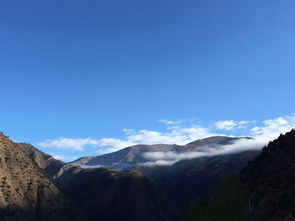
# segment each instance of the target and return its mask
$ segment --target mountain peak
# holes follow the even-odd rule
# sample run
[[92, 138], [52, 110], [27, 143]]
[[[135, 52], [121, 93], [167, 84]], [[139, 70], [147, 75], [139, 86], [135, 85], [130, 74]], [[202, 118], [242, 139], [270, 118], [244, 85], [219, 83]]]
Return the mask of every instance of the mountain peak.
[[253, 139], [248, 137], [236, 137], [218, 136], [208, 137], [209, 138], [200, 139], [183, 146], [178, 145], [174, 144], [154, 144], [152, 145], [140, 144], [125, 148], [121, 150], [111, 153], [94, 157], [89, 157], [81, 158], [73, 162], [74, 165], [100, 166], [109, 168], [128, 169], [136, 168], [140, 165], [150, 161], [143, 155], [146, 153], [157, 152], [168, 153], [166, 152], [180, 153], [191, 152], [195, 151], [206, 152], [206, 147], [214, 147], [222, 145], [226, 145], [231, 144], [236, 141], [240, 139]]

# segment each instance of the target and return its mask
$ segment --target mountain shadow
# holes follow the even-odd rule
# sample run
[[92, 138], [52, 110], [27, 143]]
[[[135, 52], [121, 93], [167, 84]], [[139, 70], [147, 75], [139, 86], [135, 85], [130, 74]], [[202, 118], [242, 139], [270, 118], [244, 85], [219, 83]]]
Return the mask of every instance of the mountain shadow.
[[70, 195], [77, 204], [79, 208], [81, 208], [87, 216], [89, 220], [112, 221], [118, 220], [123, 221], [151, 221], [169, 221], [178, 220], [179, 214], [177, 208], [167, 200], [163, 193], [158, 189], [145, 177], [141, 174], [135, 171], [121, 171], [113, 169], [98, 168], [94, 169], [83, 169], [79, 167], [69, 167], [57, 176], [56, 181], [60, 188]]
[[261, 154], [256, 157], [254, 161], [249, 163], [241, 172], [240, 176], [246, 198], [249, 202], [249, 207], [251, 211], [251, 219], [256, 221], [261, 220], [277, 221], [286, 220], [295, 220], [295, 142], [295, 131], [293, 130], [284, 135], [280, 135], [277, 139], [271, 142], [265, 147], [263, 149]]
[[260, 152], [258, 151], [247, 151], [239, 153], [228, 154], [211, 157], [205, 157], [188, 160], [179, 161], [179, 162], [169, 167], [144, 168], [142, 172], [154, 182], [156, 186], [164, 192], [169, 200], [176, 205], [183, 213], [187, 210], [193, 200], [200, 201], [204, 200], [219, 187], [223, 179], [226, 174], [239, 174], [240, 170], [247, 165], [247, 163], [255, 158]]

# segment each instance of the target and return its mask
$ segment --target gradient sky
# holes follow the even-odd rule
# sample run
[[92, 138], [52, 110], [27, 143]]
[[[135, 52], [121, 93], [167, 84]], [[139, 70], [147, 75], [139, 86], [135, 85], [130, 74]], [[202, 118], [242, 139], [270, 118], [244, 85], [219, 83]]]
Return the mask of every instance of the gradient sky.
[[[158, 120], [182, 120], [210, 128], [218, 121], [225, 120], [259, 122], [293, 114], [295, 107], [294, 97], [295, 67], [295, 2], [291, 0], [274, 1], [270, 0], [193, 0], [189, 1], [133, 0], [79, 1], [73, 0], [29, 1], [0, 1], [0, 130], [17, 141], [23, 141], [32, 143], [49, 153], [67, 157], [97, 154], [94, 147], [80, 152], [69, 148], [42, 147], [38, 144], [49, 139], [67, 138], [98, 139], [106, 137], [122, 139], [126, 136], [121, 130], [125, 128], [137, 130], [167, 131], [165, 124]], [[230, 131], [230, 134], [239, 135], [246, 132]]]

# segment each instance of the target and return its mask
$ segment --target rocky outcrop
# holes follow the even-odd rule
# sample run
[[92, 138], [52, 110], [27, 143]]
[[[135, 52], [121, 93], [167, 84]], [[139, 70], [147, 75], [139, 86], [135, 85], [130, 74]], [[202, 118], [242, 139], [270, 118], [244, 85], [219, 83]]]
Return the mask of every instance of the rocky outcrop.
[[65, 163], [61, 161], [56, 159], [50, 155], [43, 152], [33, 146], [34, 145], [23, 143], [19, 143], [18, 146], [24, 150], [31, 159], [35, 161], [40, 168], [44, 169], [47, 173], [53, 177], [64, 165]]
[[44, 221], [59, 220], [57, 221], [75, 220], [79, 221], [84, 220], [83, 216], [71, 202], [56, 186], [48, 175], [30, 158], [28, 156], [25, 150], [5, 136], [1, 132], [0, 137], [0, 214], [1, 220], [14, 221], [37, 221], [41, 220]]

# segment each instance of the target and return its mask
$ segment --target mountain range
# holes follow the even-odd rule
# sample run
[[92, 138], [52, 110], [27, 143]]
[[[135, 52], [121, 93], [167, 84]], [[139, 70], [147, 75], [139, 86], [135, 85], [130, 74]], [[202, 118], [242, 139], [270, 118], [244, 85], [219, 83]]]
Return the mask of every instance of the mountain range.
[[115, 152], [98, 156], [94, 156], [84, 157], [72, 162], [75, 165], [84, 166], [92, 166], [112, 168], [123, 169], [132, 169], [140, 167], [150, 162], [150, 158], [144, 155], [147, 153], [155, 153], [159, 152], [164, 153], [172, 153], [177, 154], [188, 153], [193, 152], [208, 153], [213, 149], [217, 150], [221, 148], [226, 145], [230, 145], [239, 140], [246, 139], [253, 139], [249, 137], [235, 137], [219, 136], [215, 136], [195, 141], [182, 146], [178, 145], [156, 144], [158, 145], [142, 145], [142, 144], [129, 147], [123, 149]]
[[[198, 140], [183, 146], [162, 144], [154, 145], [138, 145], [126, 148], [116, 152], [100, 156], [86, 157], [70, 163], [64, 163], [41, 151], [29, 144], [21, 143], [17, 144], [4, 135], [0, 134], [0, 151], [1, 155], [0, 168], [0, 213], [2, 220], [92, 220], [111, 221], [115, 220], [130, 221], [140, 220], [173, 221], [180, 220], [182, 216], [189, 209], [192, 202], [197, 202], [198, 208], [219, 208], [213, 203], [221, 201], [221, 205], [228, 205], [222, 201], [227, 197], [220, 197], [215, 200], [205, 203], [222, 185], [224, 178], [230, 174], [237, 177], [241, 185], [235, 185], [243, 195], [242, 199], [247, 203], [247, 220], [294, 220], [294, 188], [295, 182], [294, 175], [295, 165], [294, 161], [295, 131], [292, 130], [271, 143], [261, 151], [244, 149], [238, 152], [229, 152], [221, 154], [207, 154], [221, 149], [243, 139], [252, 139], [248, 137], [233, 137], [217, 136]], [[192, 158], [182, 158], [171, 164], [162, 165], [158, 164], [147, 165], [153, 159], [145, 157], [146, 153], [152, 154], [165, 153], [182, 154], [195, 153], [205, 153]], [[203, 209], [202, 215], [207, 214], [209, 210]], [[232, 187], [228, 188], [222, 192], [227, 193]], [[184, 217], [194, 217], [189, 213]]]

